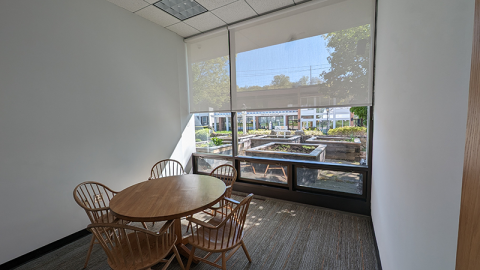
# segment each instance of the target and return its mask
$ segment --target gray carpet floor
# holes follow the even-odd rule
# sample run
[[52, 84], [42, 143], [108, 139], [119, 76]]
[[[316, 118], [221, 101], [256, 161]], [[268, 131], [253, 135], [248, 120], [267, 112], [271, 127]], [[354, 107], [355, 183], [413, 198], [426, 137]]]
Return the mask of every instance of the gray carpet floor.
[[[370, 217], [358, 215], [307, 205], [268, 198], [254, 197], [250, 206], [246, 224], [244, 241], [253, 261], [249, 263], [241, 248], [227, 262], [227, 269], [374, 269], [379, 269]], [[82, 269], [91, 238], [87, 236], [17, 268], [17, 270], [34, 269]], [[110, 269], [107, 263], [106, 256], [100, 245], [95, 244], [87, 269], [94, 270]], [[201, 263], [192, 268], [196, 270], [211, 269], [217, 268]], [[175, 259], [168, 269], [181, 269]], [[156, 270], [163, 268], [163, 263], [151, 268]], [[182, 230], [186, 229], [187, 222], [182, 220]], [[233, 199], [241, 200], [242, 196], [234, 194]], [[202, 251], [198, 251], [197, 255], [202, 255]], [[184, 259], [185, 267], [188, 260]], [[162, 225], [157, 223], [155, 227]]]

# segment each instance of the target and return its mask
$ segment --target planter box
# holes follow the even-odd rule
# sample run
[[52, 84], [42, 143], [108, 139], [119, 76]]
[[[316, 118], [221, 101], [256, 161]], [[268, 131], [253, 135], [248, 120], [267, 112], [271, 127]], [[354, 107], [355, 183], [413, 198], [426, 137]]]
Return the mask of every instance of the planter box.
[[[281, 159], [302, 160], [309, 161], [314, 161], [321, 162], [325, 161], [325, 145], [311, 144], [291, 143], [271, 142], [247, 150], [245, 151], [247, 156], [259, 157]], [[291, 147], [314, 146], [315, 148], [309, 153], [301, 153], [289, 152], [275, 151], [270, 149], [276, 145], [290, 145]]]
[[286, 136], [280, 135], [282, 136], [265, 135], [261, 135], [263, 136], [259, 136], [251, 138], [250, 139], [250, 147], [254, 148], [262, 145], [274, 142], [283, 143], [281, 144], [290, 143], [300, 143], [301, 141], [301, 136], [296, 135], [292, 136], [293, 135]]
[[318, 144], [325, 145], [327, 152], [326, 157], [327, 159], [342, 160], [359, 162], [361, 158], [360, 155], [360, 151], [362, 144], [357, 137], [354, 142], [341, 141], [340, 139], [346, 140], [346, 137], [335, 137], [319, 136], [315, 136], [306, 140], [306, 143], [314, 144]]
[[232, 144], [222, 144], [224, 145], [209, 147], [196, 147], [196, 152], [207, 153], [219, 154], [230, 155], [232, 154]]

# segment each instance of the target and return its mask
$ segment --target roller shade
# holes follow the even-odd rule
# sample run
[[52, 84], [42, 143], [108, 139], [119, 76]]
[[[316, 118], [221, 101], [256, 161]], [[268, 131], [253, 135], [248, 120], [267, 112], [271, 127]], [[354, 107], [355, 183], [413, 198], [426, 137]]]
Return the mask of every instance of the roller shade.
[[311, 108], [320, 107], [348, 107], [372, 105], [372, 87], [374, 19], [375, 0], [328, 0], [326, 1], [312, 1], [250, 20], [229, 26], [228, 29], [223, 29], [196, 37], [186, 39], [188, 63], [190, 104], [190, 112], [209, 112]]
[[189, 79], [189, 89], [190, 111], [191, 113], [216, 111], [214, 112], [231, 111], [230, 100], [230, 85], [229, 62], [228, 32], [226, 28], [204, 36], [187, 40], [186, 39], [188, 73]]
[[249, 21], [229, 27], [231, 49], [236, 57], [232, 62], [236, 74], [232, 78], [232, 110], [260, 110], [311, 107], [356, 106], [369, 106], [372, 102], [371, 74], [373, 43], [374, 0], [341, 0], [339, 1], [316, 1], [304, 6], [300, 5], [293, 9], [273, 14], [266, 18]]

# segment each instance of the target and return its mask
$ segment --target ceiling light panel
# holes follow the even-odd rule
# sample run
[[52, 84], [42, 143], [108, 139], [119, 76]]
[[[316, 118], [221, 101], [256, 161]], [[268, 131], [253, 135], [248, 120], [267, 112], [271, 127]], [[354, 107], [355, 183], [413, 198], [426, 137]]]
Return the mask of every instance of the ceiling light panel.
[[189, 18], [196, 16], [207, 11], [208, 10], [193, 0], [162, 0], [155, 3], [154, 5], [182, 21]]

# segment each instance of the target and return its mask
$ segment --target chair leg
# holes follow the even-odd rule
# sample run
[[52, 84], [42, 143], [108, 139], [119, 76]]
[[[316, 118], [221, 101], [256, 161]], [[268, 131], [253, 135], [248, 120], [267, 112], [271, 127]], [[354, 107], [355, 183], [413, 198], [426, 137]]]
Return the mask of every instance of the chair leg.
[[284, 177], [286, 178], [284, 179], [289, 179], [287, 177], [284, 169], [282, 165], [280, 168], [282, 169]]
[[185, 270], [185, 268], [183, 264], [182, 260], [178, 251], [175, 245], [173, 246], [173, 250], [177, 259], [178, 262], [183, 270]]
[[242, 239], [242, 248], [244, 251], [246, 256], [250, 263], [252, 262], [251, 258], [247, 250], [245, 243], [244, 243]]
[[192, 247], [192, 249], [190, 253], [189, 259], [186, 267], [186, 270], [189, 270], [194, 257], [195, 247]]
[[85, 263], [83, 269], [85, 269], [87, 267], [89, 259], [90, 256], [93, 248], [93, 245], [95, 241], [95, 237], [92, 233], [92, 237], [88, 251]]
[[226, 266], [226, 258], [225, 260], [226, 255], [225, 257], [226, 252], [222, 252], [222, 270], [226, 270], [227, 269]]
[[268, 164], [264, 174], [264, 178], [266, 176], [269, 169], [269, 165]]

